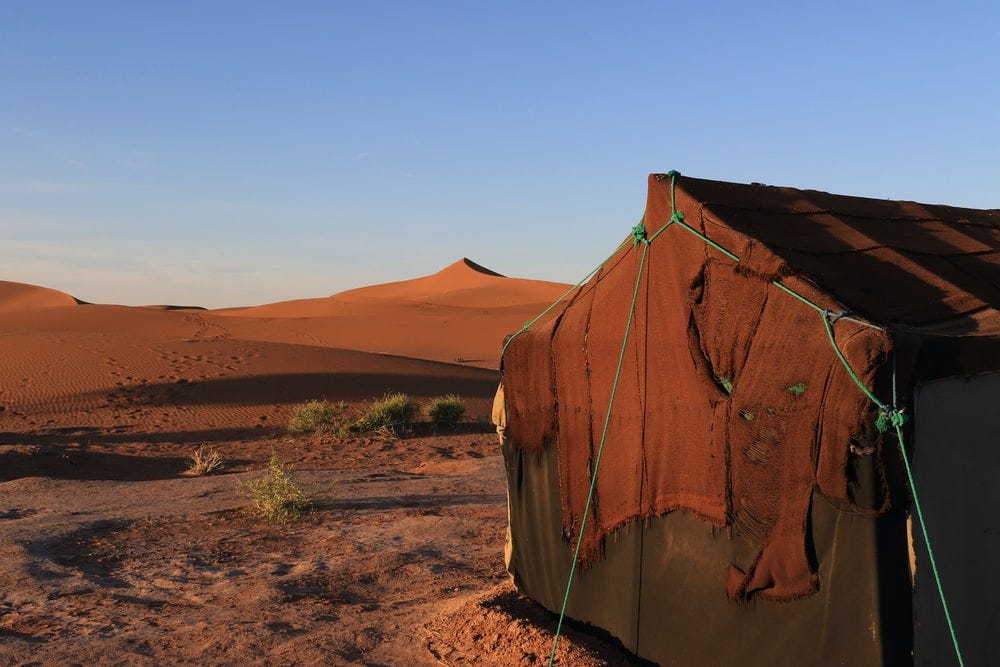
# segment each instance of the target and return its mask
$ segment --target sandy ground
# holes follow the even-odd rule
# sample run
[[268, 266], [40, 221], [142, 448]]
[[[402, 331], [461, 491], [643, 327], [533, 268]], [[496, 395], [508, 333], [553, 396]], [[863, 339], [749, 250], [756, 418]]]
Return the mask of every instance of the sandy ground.
[[[56, 464], [60, 477], [18, 476], [18, 469], [70, 454], [42, 446], [3, 446], [5, 476], [14, 478], [0, 485], [2, 568], [0, 572], [0, 664], [480, 664], [485, 665], [542, 664], [550, 651], [554, 618], [513, 591], [501, 562], [506, 513], [502, 464], [489, 432], [408, 439], [325, 444], [329, 454], [295, 470], [296, 479], [315, 496], [315, 510], [302, 521], [279, 526], [250, 517], [235, 485], [247, 472], [195, 478], [181, 477], [175, 457], [161, 457], [160, 470], [147, 461], [143, 480], [75, 479], [68, 472], [88, 468], [86, 477], [115, 477], [116, 460], [102, 476], [100, 458]], [[588, 665], [625, 664], [624, 653], [573, 628], [560, 646], [560, 664]], [[264, 439], [251, 443], [256, 455], [241, 447], [250, 469], [261, 467], [271, 448], [289, 444]], [[342, 465], [336, 452], [342, 443], [359, 451]], [[397, 457], [397, 445], [411, 450]]]
[[[430, 277], [313, 300], [223, 312], [171, 308], [82, 305], [61, 292], [0, 282], [0, 665], [197, 664], [534, 665], [548, 662], [555, 617], [515, 592], [501, 562], [506, 518], [503, 466], [487, 415], [496, 380], [495, 361], [502, 338], [564, 291], [565, 286], [503, 278], [463, 260]], [[284, 427], [298, 402], [320, 397], [347, 402], [355, 412], [386, 391], [405, 391], [421, 402], [446, 393], [461, 394], [469, 409], [468, 422], [446, 434], [423, 428], [403, 439], [377, 434], [339, 440], [328, 436], [290, 437]], [[250, 515], [236, 484], [258, 473], [273, 454], [292, 465], [295, 478], [314, 495], [314, 511], [297, 523], [270, 525]], [[593, 634], [572, 625], [559, 645], [558, 665], [630, 665], [626, 653]], [[221, 475], [184, 477], [188, 456], [201, 444], [213, 448], [227, 461]], [[343, 309], [340, 315], [315, 310], [321, 306]]]

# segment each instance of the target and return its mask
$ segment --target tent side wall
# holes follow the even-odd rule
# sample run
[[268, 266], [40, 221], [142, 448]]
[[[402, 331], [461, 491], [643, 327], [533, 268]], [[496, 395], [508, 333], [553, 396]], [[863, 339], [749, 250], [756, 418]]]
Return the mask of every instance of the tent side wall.
[[[1000, 664], [1000, 577], [996, 565], [1000, 558], [1000, 489], [996, 477], [1000, 467], [1000, 411], [996, 410], [1000, 389], [1000, 371], [931, 382], [916, 388], [913, 470], [942, 583], [966, 666], [973, 667]], [[914, 661], [919, 667], [954, 663], [954, 651], [921, 533], [917, 527], [912, 533], [915, 553], [914, 602]]]
[[[723, 575], [732, 557], [732, 545], [725, 532], [684, 511], [629, 525], [605, 540], [605, 558], [575, 577], [567, 610], [568, 617], [604, 628], [640, 657], [668, 665], [736, 664], [753, 665], [796, 664], [829, 665], [854, 664], [907, 664], [910, 660], [909, 580], [906, 560], [904, 519], [897, 513], [875, 519], [841, 513], [816, 494], [809, 515], [819, 574], [819, 592], [805, 598], [784, 602], [731, 602], [726, 595]], [[557, 614], [561, 607], [572, 556], [571, 546], [563, 539], [556, 450], [552, 446], [537, 454], [526, 453], [508, 441], [503, 448], [508, 474], [511, 538], [509, 568], [519, 590]]]
[[[529, 454], [507, 441], [502, 448], [507, 471], [510, 529], [507, 566], [518, 590], [557, 614], [561, 608], [572, 560], [572, 549], [562, 537], [562, 514], [555, 448], [549, 448], [539, 454]], [[638, 630], [641, 523], [634, 523], [619, 531], [605, 557], [586, 572], [577, 575], [579, 586], [574, 586], [567, 609], [567, 616], [601, 627], [619, 639], [630, 651], [637, 652], [635, 640]]]

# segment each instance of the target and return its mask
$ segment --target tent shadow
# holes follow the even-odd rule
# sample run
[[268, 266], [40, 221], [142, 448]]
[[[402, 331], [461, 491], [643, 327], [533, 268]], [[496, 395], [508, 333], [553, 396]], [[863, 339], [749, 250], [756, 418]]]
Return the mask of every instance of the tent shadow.
[[[0, 483], [26, 477], [47, 477], [56, 479], [98, 481], [104, 480], [119, 481], [148, 481], [178, 478], [183, 471], [187, 469], [189, 461], [188, 457], [170, 456], [141, 456], [94, 451], [57, 445], [49, 445], [28, 451], [12, 450], [0, 452]], [[252, 461], [241, 459], [227, 459], [226, 465], [233, 468], [247, 465]]]

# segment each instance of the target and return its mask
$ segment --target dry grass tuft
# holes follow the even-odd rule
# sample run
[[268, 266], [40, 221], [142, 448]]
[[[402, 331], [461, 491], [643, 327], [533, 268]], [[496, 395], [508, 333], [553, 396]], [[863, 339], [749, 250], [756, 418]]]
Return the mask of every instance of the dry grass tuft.
[[202, 445], [192, 453], [189, 459], [189, 466], [184, 474], [191, 476], [203, 476], [210, 475], [224, 468], [224, 462], [220, 454], [212, 448], [206, 445]]

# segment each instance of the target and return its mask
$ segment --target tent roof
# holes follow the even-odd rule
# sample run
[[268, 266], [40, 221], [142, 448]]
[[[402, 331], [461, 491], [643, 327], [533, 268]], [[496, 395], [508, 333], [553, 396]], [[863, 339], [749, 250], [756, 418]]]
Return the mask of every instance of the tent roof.
[[[984, 210], [837, 195], [819, 191], [712, 181], [682, 176], [676, 179], [676, 189], [697, 203], [697, 211], [685, 211], [689, 223], [713, 238], [725, 237], [727, 229], [757, 240], [787, 264], [785, 271], [804, 275], [856, 313], [897, 329], [917, 329], [923, 334], [1000, 336], [1000, 210]], [[661, 195], [669, 198], [670, 176], [651, 175], [650, 193], [661, 189]], [[652, 231], [664, 221], [646, 221]]]

